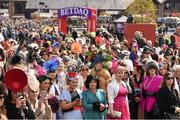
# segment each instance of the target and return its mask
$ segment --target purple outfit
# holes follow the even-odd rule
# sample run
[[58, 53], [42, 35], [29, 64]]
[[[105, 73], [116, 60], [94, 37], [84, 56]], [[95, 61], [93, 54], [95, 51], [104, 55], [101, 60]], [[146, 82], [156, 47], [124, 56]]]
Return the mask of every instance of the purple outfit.
[[[146, 76], [141, 86], [141, 92], [142, 94], [142, 89], [143, 87], [145, 91], [150, 92], [158, 92], [160, 90], [160, 86], [163, 79], [163, 77], [159, 75], [154, 76], [156, 77], [152, 77]], [[141, 99], [140, 106], [142, 110], [147, 112], [151, 112], [154, 106], [154, 104], [156, 101], [154, 96], [147, 96], [145, 99], [142, 95]]]

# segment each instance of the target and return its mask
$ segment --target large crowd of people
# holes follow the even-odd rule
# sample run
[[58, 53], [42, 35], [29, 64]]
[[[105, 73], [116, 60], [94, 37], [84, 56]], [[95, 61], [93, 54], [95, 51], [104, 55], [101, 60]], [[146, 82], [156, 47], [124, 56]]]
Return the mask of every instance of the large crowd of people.
[[[6, 120], [7, 119], [77, 119], [136, 119], [180, 119], [180, 54], [176, 37], [180, 37], [180, 27], [176, 27], [176, 32], [167, 39], [164, 34], [159, 33], [155, 43], [146, 39], [141, 31], [136, 31], [130, 44], [124, 36], [120, 41], [117, 36], [106, 31], [98, 30], [91, 33], [85, 31], [79, 35], [76, 31], [72, 31], [71, 36], [55, 30], [53, 26], [55, 24], [50, 20], [29, 20], [17, 18], [15, 19], [7, 19], [1, 18], [0, 21], [0, 106], [0, 119]], [[45, 25], [52, 28], [44, 29]]]

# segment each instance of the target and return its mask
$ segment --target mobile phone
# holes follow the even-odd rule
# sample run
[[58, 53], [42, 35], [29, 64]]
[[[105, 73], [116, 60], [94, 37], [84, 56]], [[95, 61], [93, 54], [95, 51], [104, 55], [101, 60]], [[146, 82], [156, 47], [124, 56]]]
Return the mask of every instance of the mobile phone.
[[17, 98], [18, 98], [22, 96], [22, 100], [25, 96], [25, 94], [21, 92], [17, 94]]
[[41, 91], [40, 94], [40, 98], [43, 99], [47, 97], [47, 92], [45, 91]]
[[78, 102], [82, 101], [78, 98], [75, 100]]

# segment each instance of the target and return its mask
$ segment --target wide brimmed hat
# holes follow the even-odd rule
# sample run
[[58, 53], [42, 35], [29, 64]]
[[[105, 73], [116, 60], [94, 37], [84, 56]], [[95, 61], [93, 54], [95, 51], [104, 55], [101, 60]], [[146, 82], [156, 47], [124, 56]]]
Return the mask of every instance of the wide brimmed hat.
[[130, 52], [127, 50], [123, 50], [122, 53], [123, 55], [128, 56], [130, 55]]
[[4, 79], [4, 83], [5, 83], [7, 88], [15, 92], [18, 92], [24, 89], [28, 82], [27, 83], [28, 78], [25, 72], [19, 69], [12, 69], [8, 71], [5, 75]]
[[28, 84], [29, 88], [33, 91], [38, 91], [40, 86], [40, 84], [35, 75], [33, 72], [33, 71], [29, 72], [28, 73]]
[[150, 48], [146, 46], [143, 48], [143, 52], [141, 53], [150, 53]]
[[71, 50], [73, 53], [77, 53], [78, 54], [82, 53], [82, 45], [80, 43], [76, 42], [74, 42], [71, 46]]

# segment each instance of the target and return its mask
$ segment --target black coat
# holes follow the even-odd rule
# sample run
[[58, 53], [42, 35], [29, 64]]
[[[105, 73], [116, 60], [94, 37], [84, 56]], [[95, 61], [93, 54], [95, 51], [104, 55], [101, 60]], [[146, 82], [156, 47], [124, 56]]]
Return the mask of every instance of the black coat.
[[159, 92], [157, 94], [157, 98], [158, 104], [161, 112], [162, 118], [164, 114], [162, 113], [166, 112], [173, 113], [174, 115], [175, 111], [175, 107], [179, 107], [180, 105], [180, 100], [178, 96], [178, 92], [174, 89], [170, 90], [166, 87], [162, 88], [161, 88]]
[[35, 119], [35, 114], [32, 109], [29, 102], [26, 102], [26, 104], [27, 108], [23, 109], [24, 115], [22, 113], [21, 109], [17, 108], [16, 109], [16, 104], [13, 104], [9, 102], [9, 103], [6, 104], [7, 115], [8, 119], [20, 119], [18, 120], [23, 119], [23, 115], [26, 119]]

